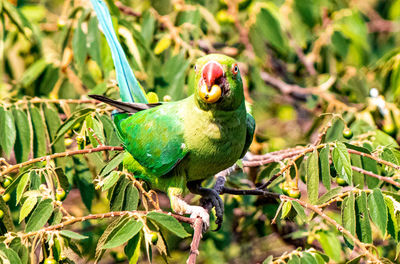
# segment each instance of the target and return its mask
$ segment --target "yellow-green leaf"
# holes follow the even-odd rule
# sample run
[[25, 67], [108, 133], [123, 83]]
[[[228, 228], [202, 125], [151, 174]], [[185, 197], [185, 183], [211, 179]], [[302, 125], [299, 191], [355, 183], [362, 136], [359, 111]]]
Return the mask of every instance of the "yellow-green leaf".
[[35, 196], [29, 196], [25, 201], [22, 206], [20, 211], [19, 222], [20, 223], [26, 218], [35, 206], [37, 202], [37, 197]]

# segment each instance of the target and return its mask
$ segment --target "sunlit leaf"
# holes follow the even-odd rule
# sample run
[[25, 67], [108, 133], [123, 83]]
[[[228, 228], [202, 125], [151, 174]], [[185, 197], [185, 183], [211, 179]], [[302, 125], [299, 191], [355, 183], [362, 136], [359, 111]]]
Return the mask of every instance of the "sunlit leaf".
[[314, 151], [309, 157], [307, 161], [307, 191], [308, 197], [311, 203], [314, 204], [316, 203], [318, 199], [319, 181], [319, 163], [318, 152], [319, 151], [315, 150]]
[[129, 219], [129, 220], [123, 223], [123, 225], [119, 225], [115, 227], [116, 231], [103, 246], [102, 248], [105, 249], [116, 247], [126, 242], [134, 236], [142, 229], [143, 225], [144, 224], [140, 221]]
[[374, 189], [372, 193], [368, 195], [368, 202], [369, 214], [372, 220], [376, 226], [380, 229], [382, 236], [385, 236], [388, 218], [387, 213], [387, 207], [383, 196], [381, 191], [378, 189]]

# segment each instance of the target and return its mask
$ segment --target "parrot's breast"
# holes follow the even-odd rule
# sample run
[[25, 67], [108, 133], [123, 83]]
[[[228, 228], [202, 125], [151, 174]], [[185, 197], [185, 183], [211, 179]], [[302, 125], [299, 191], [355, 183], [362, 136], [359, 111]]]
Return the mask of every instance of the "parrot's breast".
[[184, 124], [185, 130], [184, 134], [185, 146], [188, 150], [188, 154], [184, 161], [178, 166], [184, 166], [187, 176], [188, 181], [204, 179], [210, 177], [223, 170], [231, 166], [239, 159], [244, 147], [246, 134], [246, 112], [244, 105], [234, 111], [204, 111], [195, 107], [192, 110], [192, 114], [188, 115], [191, 118], [184, 118]]

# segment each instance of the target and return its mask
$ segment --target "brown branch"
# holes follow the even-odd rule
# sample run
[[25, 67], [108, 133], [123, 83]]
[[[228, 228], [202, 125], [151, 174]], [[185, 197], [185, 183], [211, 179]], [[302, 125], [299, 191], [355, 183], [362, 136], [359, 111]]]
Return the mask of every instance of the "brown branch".
[[[116, 212], [111, 212], [99, 214], [92, 214], [85, 216], [79, 217], [75, 217], [65, 221], [59, 224], [46, 227], [34, 232], [24, 233], [17, 236], [24, 238], [35, 236], [38, 234], [58, 230], [70, 225], [80, 222], [96, 219], [100, 219], [117, 217], [131, 214], [134, 215], [139, 215], [146, 216], [148, 212], [144, 211], [114, 211]], [[175, 214], [172, 214], [167, 212], [159, 211], [159, 212], [173, 216], [176, 219], [181, 222], [192, 224], [196, 221], [191, 218]]]
[[314, 67], [313, 62], [308, 60], [303, 51], [297, 44], [289, 32], [287, 32], [287, 35], [289, 39], [289, 43], [290, 45], [295, 51], [299, 59], [305, 67], [308, 73], [312, 76], [316, 76], [317, 72]]
[[29, 103], [35, 104], [40, 103], [47, 103], [66, 104], [97, 104], [101, 103], [100, 101], [89, 99], [44, 99], [35, 97], [31, 99], [18, 100], [18, 102], [5, 104], [6, 108], [12, 105], [21, 105], [19, 104], [25, 105]]
[[400, 24], [393, 21], [387, 20], [381, 17], [381, 16], [375, 9], [371, 8], [367, 8], [367, 9], [364, 13], [367, 15], [370, 20], [367, 24], [368, 29], [370, 33], [377, 32], [396, 32], [400, 31]]
[[317, 214], [329, 223], [336, 227], [336, 229], [343, 233], [352, 240], [355, 244], [363, 253], [368, 259], [373, 261], [373, 263], [382, 263], [377, 256], [373, 255], [363, 243], [346, 229], [335, 221], [335, 220], [327, 216], [322, 210], [322, 209], [315, 205], [310, 204], [298, 199], [293, 198], [280, 194], [265, 191], [258, 189], [242, 190], [238, 190], [234, 189], [224, 188], [222, 193], [226, 193], [238, 195], [259, 195], [278, 198], [283, 201], [288, 200], [298, 202], [301, 206], [314, 212]]
[[268, 153], [260, 155], [251, 154], [248, 158], [247, 160], [243, 160], [243, 163], [245, 167], [252, 167], [255, 163], [256, 165], [256, 161], [262, 161], [263, 165], [265, 165], [274, 162], [278, 162], [287, 158], [290, 158], [300, 154], [300, 153], [304, 152], [304, 150], [308, 148], [304, 147], [301, 147], [299, 148], [292, 148]]
[[[306, 154], [315, 150], [321, 148], [325, 146], [325, 144], [320, 144], [322, 145], [305, 148], [300, 154], [299, 154], [291, 160], [289, 161], [287, 165], [282, 168], [279, 172], [275, 174], [266, 182], [257, 188], [259, 189], [263, 189], [269, 186], [274, 180], [280, 176], [295, 163], [296, 160], [302, 157]], [[245, 162], [244, 160], [243, 165], [246, 166], [251, 167], [264, 165], [265, 161]]]
[[196, 263], [196, 259], [199, 254], [199, 249], [198, 251], [200, 241], [202, 237], [203, 222], [201, 218], [199, 217], [194, 220], [193, 229], [194, 227], [194, 232], [193, 237], [190, 248], [190, 253], [186, 263], [189, 264], [194, 264]]
[[352, 166], [352, 170], [356, 171], [369, 176], [376, 178], [380, 180], [391, 184], [396, 186], [400, 188], [400, 183], [395, 181], [391, 178], [390, 177], [386, 177], [379, 175], [376, 174], [372, 172], [364, 170], [364, 169], [358, 167]]
[[359, 155], [365, 157], [367, 157], [376, 161], [382, 164], [393, 168], [397, 170], [400, 170], [400, 166], [387, 161], [374, 156], [370, 154], [364, 153], [356, 150], [350, 149], [348, 149], [348, 151], [350, 154], [354, 154]]
[[141, 15], [141, 13], [135, 11], [131, 8], [122, 4], [120, 1], [116, 1], [115, 4], [121, 12], [127, 15], [133, 16], [136, 17], [140, 17]]
[[107, 151], [123, 151], [124, 149], [123, 147], [117, 146], [100, 146], [96, 148], [70, 151], [59, 153], [57, 153], [37, 158], [26, 161], [18, 164], [12, 165], [6, 168], [2, 171], [0, 173], [0, 177], [1, 177], [9, 173], [31, 164], [44, 161], [48, 159], [53, 159], [57, 158], [70, 156], [74, 155], [87, 154], [96, 152]]

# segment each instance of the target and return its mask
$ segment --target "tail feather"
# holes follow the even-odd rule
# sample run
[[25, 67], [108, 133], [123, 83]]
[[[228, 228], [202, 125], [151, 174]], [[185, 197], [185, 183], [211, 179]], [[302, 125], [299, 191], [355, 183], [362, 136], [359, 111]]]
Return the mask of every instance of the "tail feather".
[[118, 101], [99, 95], [89, 95], [89, 97], [108, 104], [118, 108], [120, 113], [136, 113], [136, 112], [148, 109], [161, 105], [161, 103], [146, 104], [140, 103], [130, 103]]
[[106, 5], [102, 0], [90, 0], [92, 4], [97, 15], [98, 20], [102, 30], [106, 38], [108, 44], [111, 50], [113, 60], [116, 71], [117, 80], [120, 90], [120, 94], [122, 101], [131, 103], [135, 102], [140, 103], [148, 103], [147, 98], [143, 89], [135, 77], [131, 68], [128, 62], [122, 47], [118, 41], [113, 26], [110, 14]]

